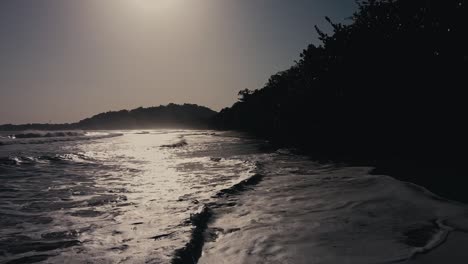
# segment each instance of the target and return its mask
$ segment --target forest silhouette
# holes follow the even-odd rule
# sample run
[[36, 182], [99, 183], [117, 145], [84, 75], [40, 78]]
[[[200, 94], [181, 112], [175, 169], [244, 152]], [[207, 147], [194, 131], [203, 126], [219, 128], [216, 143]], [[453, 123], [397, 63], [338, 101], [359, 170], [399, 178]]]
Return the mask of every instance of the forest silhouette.
[[232, 107], [223, 109], [215, 118], [216, 128], [244, 130], [269, 139], [279, 145], [295, 146], [322, 157], [361, 160], [404, 156], [410, 159], [425, 159], [429, 157], [451, 158], [463, 139], [464, 111], [468, 58], [468, 15], [467, 2], [460, 0], [409, 0], [358, 1], [358, 9], [347, 24], [335, 23], [325, 17], [334, 30], [328, 34], [316, 27], [321, 44], [308, 46], [300, 55], [300, 59], [290, 68], [271, 76], [263, 88], [252, 90], [246, 89], [239, 92], [239, 100]]

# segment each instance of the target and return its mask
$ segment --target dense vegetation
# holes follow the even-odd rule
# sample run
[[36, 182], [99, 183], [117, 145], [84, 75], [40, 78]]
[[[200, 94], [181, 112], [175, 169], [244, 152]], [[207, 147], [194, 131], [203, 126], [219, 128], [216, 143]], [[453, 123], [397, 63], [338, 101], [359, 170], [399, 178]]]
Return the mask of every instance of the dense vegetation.
[[130, 110], [112, 111], [99, 114], [72, 124], [36, 124], [14, 125], [6, 125], [0, 126], [0, 130], [8, 131], [31, 130], [59, 130], [82, 129], [88, 130], [95, 129], [133, 129], [156, 128], [207, 128], [216, 112], [208, 108], [192, 104], [177, 105], [175, 104], [170, 104], [166, 106], [162, 106], [145, 108], [140, 107], [136, 109]]
[[206, 107], [190, 104], [178, 105], [174, 104], [170, 104], [166, 106], [143, 108], [142, 107], [128, 111], [124, 110], [113, 112], [102, 113], [78, 122], [77, 126], [83, 129], [121, 129], [144, 128], [208, 128], [210, 119], [216, 114], [216, 112]]
[[468, 73], [468, 2], [461, 0], [372, 0], [358, 2], [358, 11], [352, 16], [349, 24], [335, 24], [327, 18], [334, 30], [330, 35], [317, 28], [322, 45], [310, 45], [300, 54], [300, 58], [291, 68], [273, 75], [262, 89], [252, 90], [245, 89], [239, 92], [240, 100], [230, 108], [223, 109], [216, 117], [217, 128], [245, 130], [272, 139], [275, 143], [300, 146], [304, 149], [333, 157], [360, 157], [365, 158], [396, 155], [419, 156], [446, 156], [460, 145], [465, 114], [463, 110]]

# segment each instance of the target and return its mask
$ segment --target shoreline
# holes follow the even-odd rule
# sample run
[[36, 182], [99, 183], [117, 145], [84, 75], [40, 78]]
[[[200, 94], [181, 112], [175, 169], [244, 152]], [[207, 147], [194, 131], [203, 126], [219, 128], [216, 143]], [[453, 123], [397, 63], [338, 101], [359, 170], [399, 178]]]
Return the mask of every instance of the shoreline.
[[468, 205], [468, 192], [466, 192], [466, 182], [463, 177], [463, 170], [457, 165], [452, 165], [445, 162], [437, 163], [429, 161], [425, 162], [414, 162], [406, 160], [382, 160], [372, 164], [375, 168], [371, 173], [391, 176], [398, 180], [410, 182], [423, 187], [427, 189], [431, 192], [442, 198], [462, 203]]
[[[376, 175], [378, 174], [390, 176], [401, 181], [410, 182], [425, 188], [443, 199], [459, 202], [468, 205], [468, 193], [465, 186], [468, 182], [465, 178], [466, 171], [463, 167], [463, 160], [459, 157], [455, 157], [453, 153], [449, 153], [444, 156], [438, 156], [432, 155], [435, 151], [430, 153], [422, 151], [405, 154], [401, 152], [387, 154], [383, 151], [374, 152], [372, 155], [365, 151], [358, 149], [353, 153], [337, 149], [335, 154], [333, 149], [314, 149], [310, 142], [300, 146], [298, 143], [277, 142], [274, 138], [267, 139], [275, 149], [287, 148], [291, 149], [297, 154], [304, 155], [319, 162], [330, 162], [350, 166], [361, 166], [372, 167], [375, 169], [370, 173]], [[437, 153], [445, 153], [441, 148]], [[266, 137], [256, 136], [259, 139]]]

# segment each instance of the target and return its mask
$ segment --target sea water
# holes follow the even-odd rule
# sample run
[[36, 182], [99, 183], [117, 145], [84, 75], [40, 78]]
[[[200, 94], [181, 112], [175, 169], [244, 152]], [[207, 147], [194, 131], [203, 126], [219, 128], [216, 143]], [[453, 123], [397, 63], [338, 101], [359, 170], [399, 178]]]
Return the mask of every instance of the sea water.
[[407, 260], [432, 249], [444, 242], [453, 230], [467, 225], [468, 207], [443, 199], [416, 185], [399, 181], [388, 176], [370, 174], [372, 168], [347, 166], [331, 163], [320, 163], [285, 149], [273, 149], [268, 143], [239, 133], [189, 130], [134, 130], [128, 131], [64, 132], [12, 132], [0, 134], [0, 263], [286, 263], [389, 263]]

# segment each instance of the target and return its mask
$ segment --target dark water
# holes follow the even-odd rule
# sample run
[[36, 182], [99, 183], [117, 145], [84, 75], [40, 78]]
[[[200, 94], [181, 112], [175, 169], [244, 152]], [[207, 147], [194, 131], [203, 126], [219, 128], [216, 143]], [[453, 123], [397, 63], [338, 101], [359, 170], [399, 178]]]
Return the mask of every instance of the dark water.
[[444, 200], [418, 186], [401, 182], [386, 176], [369, 175], [370, 168], [343, 167], [332, 164], [320, 164], [285, 150], [271, 151], [266, 143], [228, 132], [159, 130], [63, 134], [25, 133], [14, 138], [5, 133], [0, 140], [0, 263], [193, 263], [201, 256], [199, 263], [389, 263], [414, 258], [418, 253], [428, 251], [445, 241], [455, 225], [467, 226], [467, 208], [463, 205]]

